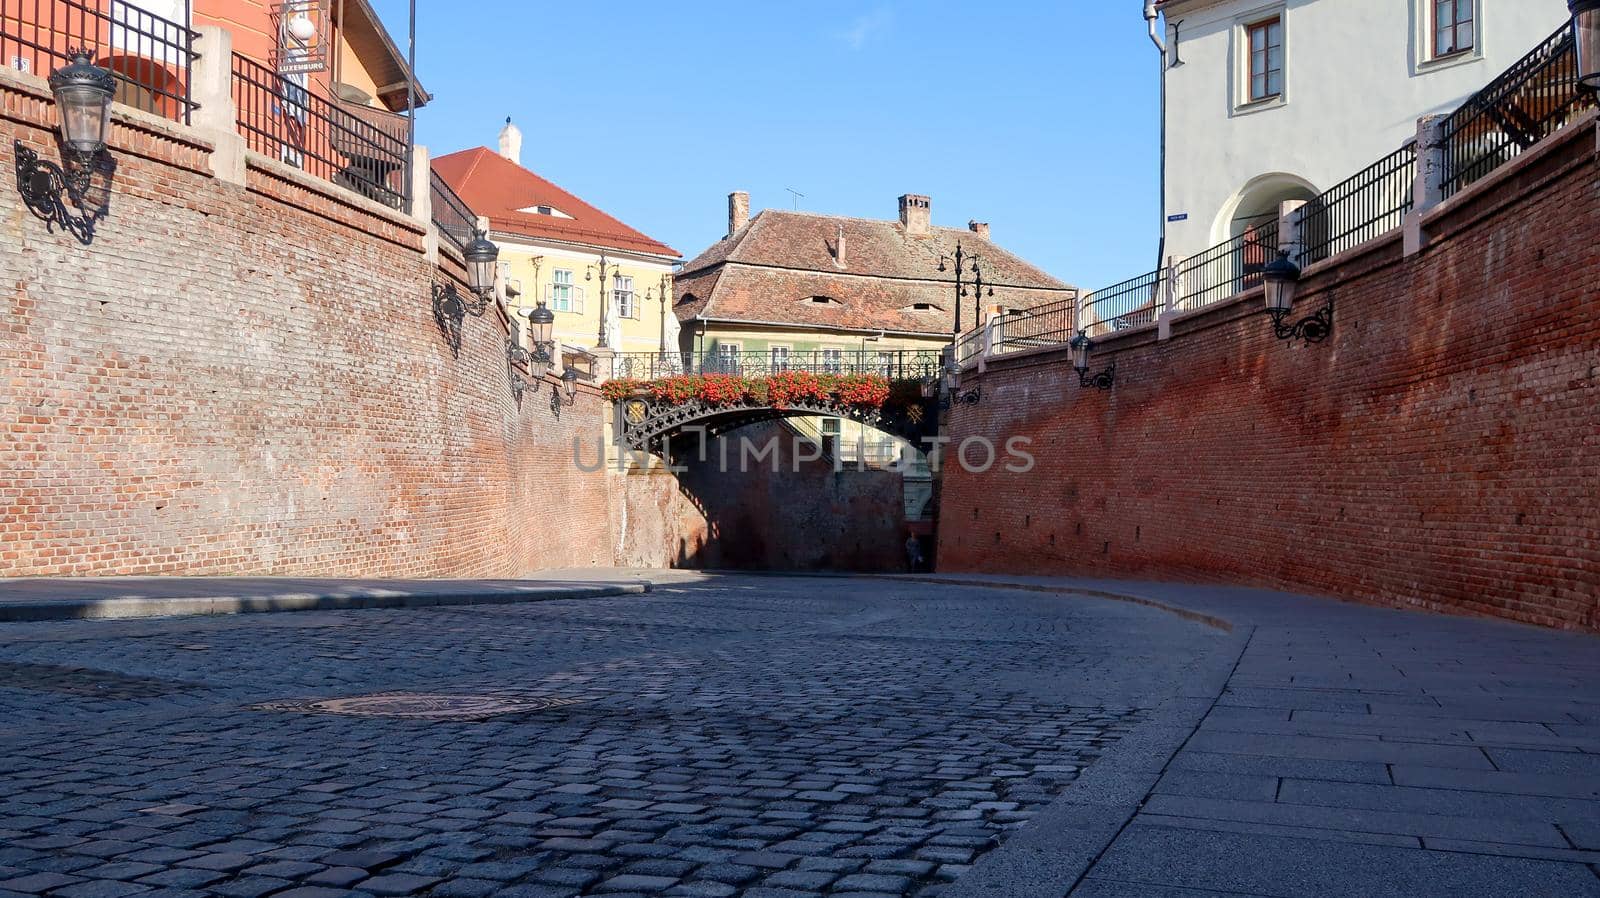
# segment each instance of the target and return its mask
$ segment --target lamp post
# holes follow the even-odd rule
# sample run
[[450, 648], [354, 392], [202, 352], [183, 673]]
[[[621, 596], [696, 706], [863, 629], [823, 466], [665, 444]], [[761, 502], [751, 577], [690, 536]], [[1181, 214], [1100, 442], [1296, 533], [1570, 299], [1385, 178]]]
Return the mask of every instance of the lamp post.
[[1109, 390], [1113, 387], [1115, 379], [1115, 359], [1106, 368], [1094, 374], [1090, 375], [1089, 355], [1095, 344], [1082, 329], [1069, 342], [1074, 367], [1080, 377], [1080, 388], [1094, 387], [1103, 390]]
[[[937, 271], [942, 273], [949, 270], [949, 265], [953, 264], [955, 277], [955, 304], [952, 334], [953, 338], [959, 338], [962, 325], [962, 298], [968, 295], [964, 275], [969, 272], [975, 277], [974, 300], [981, 303], [985, 288], [979, 255], [973, 254], [966, 254], [959, 240], [953, 256], [941, 254]], [[993, 296], [993, 287], [989, 286], [987, 295]]]
[[[26, 205], [37, 217], [60, 225], [86, 243], [91, 239], [94, 216], [85, 209], [99, 154], [104, 153], [109, 133], [111, 103], [115, 93], [115, 79], [112, 71], [92, 64], [88, 49], [69, 50], [70, 64], [52, 71], [48, 81], [58, 110], [63, 166], [43, 159], [19, 140], [14, 142], [18, 191]], [[67, 211], [63, 197], [84, 214], [76, 216]]]
[[1590, 91], [1600, 91], [1600, 0], [1568, 0], [1569, 11], [1572, 15], [1580, 87]]
[[1324, 306], [1314, 313], [1291, 324], [1287, 322], [1298, 292], [1301, 270], [1291, 259], [1288, 249], [1279, 249], [1278, 258], [1264, 267], [1261, 273], [1264, 284], [1265, 310], [1272, 320], [1275, 336], [1282, 340], [1303, 342], [1309, 344], [1321, 343], [1331, 336], [1333, 325], [1333, 301], [1331, 292]]
[[669, 297], [671, 282], [670, 276], [663, 274], [659, 280], [660, 317], [660, 329], [659, 352], [664, 360], [669, 350], [667, 340], [666, 319], [669, 303]]
[[[599, 330], [597, 348], [610, 348], [608, 331], [610, 322], [610, 297], [606, 295], [607, 272], [611, 272], [614, 279], [620, 282], [620, 274], [619, 265], [602, 252], [598, 262], [599, 286], [601, 292]], [[596, 265], [588, 265], [585, 281], [594, 281]]]

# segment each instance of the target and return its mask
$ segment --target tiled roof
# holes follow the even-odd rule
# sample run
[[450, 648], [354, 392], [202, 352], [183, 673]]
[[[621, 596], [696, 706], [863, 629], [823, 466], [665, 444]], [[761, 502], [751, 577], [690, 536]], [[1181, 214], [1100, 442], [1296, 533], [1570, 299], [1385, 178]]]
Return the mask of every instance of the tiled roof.
[[[994, 295], [981, 297], [980, 309], [996, 304], [1017, 310], [1068, 297], [1074, 289], [970, 230], [933, 227], [926, 235], [908, 235], [901, 222], [863, 219], [766, 209], [730, 237], [718, 242], [685, 265], [675, 279], [676, 313], [683, 322], [697, 317], [788, 325], [941, 334], [950, 332], [955, 299], [954, 272], [937, 272], [940, 255], [953, 256], [958, 241], [965, 253], [979, 255], [986, 284], [994, 284]], [[836, 264], [835, 253], [841, 227], [845, 241], [842, 264]], [[970, 293], [962, 304], [964, 317], [970, 315], [975, 303]], [[811, 300], [819, 295], [836, 301], [824, 303]], [[917, 303], [933, 307], [917, 310]]]
[[[536, 238], [547, 238], [600, 247], [677, 258], [680, 252], [634, 229], [534, 173], [510, 161], [490, 149], [481, 147], [443, 156], [433, 161], [434, 169], [478, 215], [489, 217], [494, 230]], [[545, 205], [569, 217], [520, 211]]]

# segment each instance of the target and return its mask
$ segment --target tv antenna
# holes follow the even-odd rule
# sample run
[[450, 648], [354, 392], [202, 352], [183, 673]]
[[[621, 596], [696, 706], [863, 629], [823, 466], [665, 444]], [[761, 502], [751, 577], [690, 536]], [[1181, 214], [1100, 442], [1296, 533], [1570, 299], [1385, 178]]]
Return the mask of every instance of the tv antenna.
[[793, 199], [793, 209], [798, 210], [800, 200], [806, 195], [792, 188], [786, 186], [785, 190], [791, 194]]

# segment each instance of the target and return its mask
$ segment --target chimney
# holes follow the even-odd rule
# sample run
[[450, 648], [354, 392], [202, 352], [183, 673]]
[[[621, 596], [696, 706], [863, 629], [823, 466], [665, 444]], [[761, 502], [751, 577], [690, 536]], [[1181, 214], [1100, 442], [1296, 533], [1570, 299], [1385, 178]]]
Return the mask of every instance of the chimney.
[[836, 267], [843, 269], [847, 266], [846, 259], [846, 236], [842, 223], [837, 225], [837, 233], [834, 254], [834, 259]]
[[899, 218], [908, 235], [917, 236], [924, 236], [929, 233], [931, 213], [929, 196], [907, 194], [899, 197]]
[[744, 191], [737, 191], [729, 194], [728, 199], [728, 237], [732, 236], [749, 221], [749, 193]]
[[513, 124], [511, 118], [507, 117], [505, 126], [499, 134], [499, 155], [516, 165], [521, 165], [521, 153], [523, 137], [519, 128]]
[[986, 222], [979, 222], [975, 220], [969, 220], [968, 226], [970, 231], [985, 240], [990, 240], [990, 224]]

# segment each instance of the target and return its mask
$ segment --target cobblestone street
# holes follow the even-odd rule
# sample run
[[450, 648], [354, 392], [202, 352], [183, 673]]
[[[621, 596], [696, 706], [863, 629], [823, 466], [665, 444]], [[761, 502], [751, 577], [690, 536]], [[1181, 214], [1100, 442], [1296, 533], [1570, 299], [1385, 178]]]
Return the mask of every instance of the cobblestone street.
[[[647, 596], [489, 606], [164, 620], [7, 624], [0, 664], [0, 896], [237, 896], [429, 895], [934, 896], [1038, 812], [1183, 680], [1186, 667], [1223, 640], [1215, 630], [1137, 605], [968, 587], [878, 581], [729, 577], [662, 586]], [[315, 705], [316, 701], [396, 693], [440, 698]], [[418, 719], [391, 715], [457, 706], [472, 719]]]

